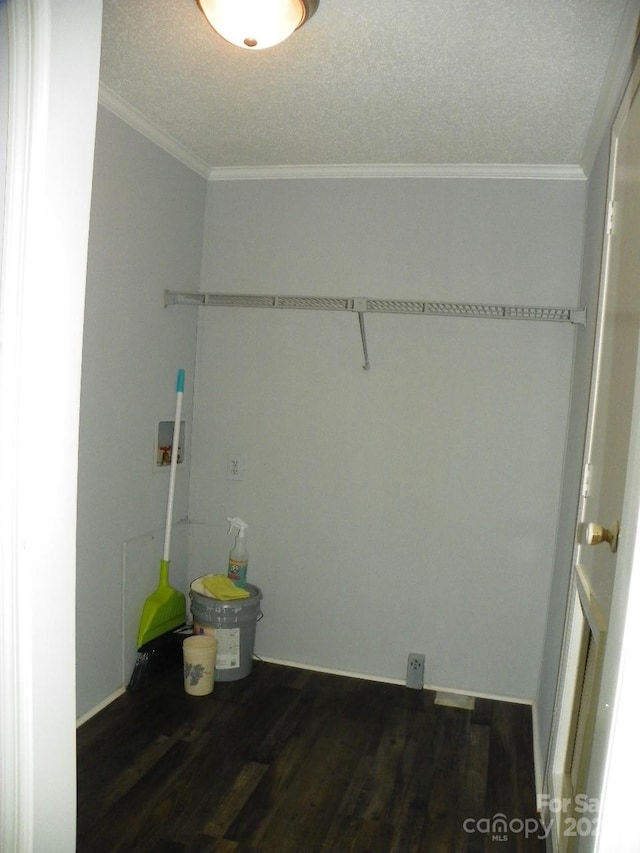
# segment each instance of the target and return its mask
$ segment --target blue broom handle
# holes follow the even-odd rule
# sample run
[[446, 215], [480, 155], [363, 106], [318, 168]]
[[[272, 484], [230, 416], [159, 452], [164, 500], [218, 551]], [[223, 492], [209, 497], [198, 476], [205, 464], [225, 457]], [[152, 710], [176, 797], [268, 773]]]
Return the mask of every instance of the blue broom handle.
[[171, 533], [175, 487], [175, 482], [179, 445], [181, 413], [184, 388], [184, 370], [180, 369], [177, 374], [176, 391], [176, 406], [172, 444], [168, 500], [163, 553], [163, 560], [168, 563], [170, 559], [170, 551]]

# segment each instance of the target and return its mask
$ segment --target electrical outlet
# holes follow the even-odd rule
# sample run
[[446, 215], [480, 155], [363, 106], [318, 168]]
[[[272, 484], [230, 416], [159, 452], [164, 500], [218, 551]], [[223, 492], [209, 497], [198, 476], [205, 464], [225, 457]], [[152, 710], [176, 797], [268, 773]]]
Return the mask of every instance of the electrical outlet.
[[406, 685], [408, 688], [422, 690], [424, 685], [425, 654], [410, 653], [408, 657]]
[[243, 480], [245, 474], [243, 457], [239, 454], [229, 454], [227, 461], [227, 480], [239, 481]]

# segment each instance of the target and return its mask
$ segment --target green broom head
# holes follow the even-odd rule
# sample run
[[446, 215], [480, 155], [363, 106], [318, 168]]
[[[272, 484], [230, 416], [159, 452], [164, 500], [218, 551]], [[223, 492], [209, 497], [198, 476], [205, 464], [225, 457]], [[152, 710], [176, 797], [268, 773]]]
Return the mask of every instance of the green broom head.
[[186, 600], [184, 595], [170, 586], [168, 580], [169, 561], [160, 560], [160, 576], [157, 589], [146, 599], [141, 616], [137, 641], [138, 648], [164, 634], [175, 629], [184, 623], [186, 610]]

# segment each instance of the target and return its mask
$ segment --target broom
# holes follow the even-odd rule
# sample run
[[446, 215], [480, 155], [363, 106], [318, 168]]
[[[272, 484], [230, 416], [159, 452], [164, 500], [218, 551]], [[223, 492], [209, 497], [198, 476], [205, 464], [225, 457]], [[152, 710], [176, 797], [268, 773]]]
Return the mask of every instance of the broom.
[[170, 545], [176, 470], [179, 446], [180, 425], [183, 393], [184, 389], [184, 370], [180, 369], [177, 374], [176, 405], [171, 456], [169, 488], [163, 554], [160, 564], [158, 587], [146, 600], [142, 611], [137, 639], [138, 651], [134, 668], [127, 689], [134, 691], [147, 685], [158, 664], [167, 664], [173, 661], [179, 652], [183, 633], [174, 631], [185, 624], [186, 603], [185, 595], [169, 586]]

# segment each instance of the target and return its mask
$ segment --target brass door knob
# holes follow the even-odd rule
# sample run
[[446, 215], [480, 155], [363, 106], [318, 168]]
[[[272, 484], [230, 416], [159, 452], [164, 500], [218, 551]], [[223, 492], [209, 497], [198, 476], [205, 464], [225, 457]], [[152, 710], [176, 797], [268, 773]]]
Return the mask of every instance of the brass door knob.
[[617, 520], [610, 530], [599, 524], [593, 523], [589, 523], [586, 528], [586, 543], [590, 546], [594, 546], [604, 542], [608, 542], [613, 553], [617, 551], [619, 535], [619, 523]]

